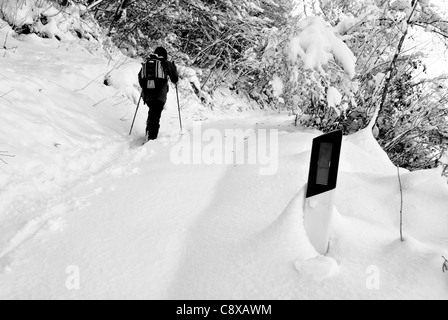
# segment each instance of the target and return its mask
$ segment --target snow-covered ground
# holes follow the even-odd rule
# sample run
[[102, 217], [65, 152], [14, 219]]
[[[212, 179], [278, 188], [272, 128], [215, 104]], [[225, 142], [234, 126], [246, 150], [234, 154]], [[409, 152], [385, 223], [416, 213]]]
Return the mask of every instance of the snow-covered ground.
[[[142, 147], [138, 145], [144, 133], [146, 106], [141, 106], [133, 136], [128, 136], [138, 97], [136, 82], [139, 63], [118, 55], [111, 61], [87, 42], [61, 42], [31, 35], [12, 38], [12, 30], [0, 22], [0, 44], [8, 34], [7, 47], [16, 49], [0, 50], [0, 150], [5, 163], [0, 162], [0, 299], [94, 299], [107, 298], [132, 299], [448, 299], [448, 273], [442, 273], [443, 256], [448, 257], [448, 186], [438, 170], [409, 173], [401, 169], [405, 242], [399, 242], [400, 188], [397, 171], [368, 131], [344, 138], [335, 215], [333, 220], [330, 251], [327, 257], [319, 256], [310, 244], [303, 227], [303, 194], [308, 172], [311, 141], [321, 133], [294, 127], [288, 115], [250, 111], [250, 104], [224, 90], [217, 92], [214, 111], [199, 104], [186, 79], [180, 83], [180, 97], [186, 129], [184, 136], [179, 135], [175, 90], [171, 90], [167, 109], [163, 115], [161, 138]], [[229, 129], [250, 129], [229, 152], [242, 148], [255, 136], [278, 129], [278, 170], [272, 175], [260, 175], [263, 164], [176, 164], [172, 157], [175, 151], [190, 151], [189, 137], [201, 121], [202, 131], [225, 137]], [[199, 148], [224, 148], [223, 141], [204, 138]], [[270, 155], [276, 156], [271, 144]], [[255, 155], [249, 152], [244, 159]]]

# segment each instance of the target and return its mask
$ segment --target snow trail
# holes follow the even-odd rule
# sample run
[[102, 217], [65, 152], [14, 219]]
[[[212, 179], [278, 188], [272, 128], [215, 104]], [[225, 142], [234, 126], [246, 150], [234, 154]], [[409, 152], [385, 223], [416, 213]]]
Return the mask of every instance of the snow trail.
[[[169, 158], [172, 145], [159, 142], [150, 142], [144, 146], [131, 151], [121, 159], [122, 166], [108, 169], [91, 178], [87, 184], [81, 184], [60, 200], [84, 204], [73, 207], [64, 214], [66, 228], [63, 233], [58, 233], [54, 236], [50, 235], [52, 245], [41, 248], [36, 244], [40, 238], [31, 239], [44, 224], [49, 215], [46, 214], [36, 220], [30, 221], [11, 241], [12, 245], [3, 250], [3, 257], [7, 254], [14, 256], [7, 268], [12, 268], [21, 261], [21, 257], [30, 255], [27, 246], [36, 247], [33, 256], [36, 260], [35, 264], [45, 264], [36, 252], [44, 250], [40, 255], [56, 257], [52, 261], [53, 267], [49, 267], [48, 272], [40, 274], [45, 283], [53, 284], [58, 279], [63, 284], [64, 269], [71, 264], [79, 266], [94, 292], [78, 292], [85, 298], [101, 295], [108, 297], [162, 298], [166, 296], [159, 288], [168, 287], [178, 268], [182, 268], [183, 264], [177, 257], [182, 256], [186, 235], [190, 225], [208, 210], [206, 208], [228, 166], [174, 166]], [[133, 275], [141, 280], [137, 293], [127, 292], [107, 292], [112, 287], [123, 287], [120, 279], [127, 278]], [[111, 267], [109, 277], [114, 279], [104, 287], [101, 282], [104, 278], [99, 270], [103, 270], [105, 260], [117, 262], [117, 266]], [[27, 294], [29, 298], [36, 298], [40, 292], [40, 287], [30, 287]], [[64, 251], [73, 247], [73, 256], [66, 262]], [[61, 278], [55, 278], [53, 272], [59, 268]], [[25, 240], [31, 241], [22, 249], [18, 246]], [[12, 282], [16, 287], [20, 282], [20, 278]], [[130, 168], [125, 168], [124, 163], [133, 163]], [[150, 268], [151, 274], [144, 272], [145, 268]], [[79, 296], [72, 296], [68, 290], [66, 298]], [[141, 256], [141, 252], [147, 252], [148, 256]], [[131, 172], [124, 176], [122, 172]], [[21, 277], [27, 279], [31, 275]], [[41, 237], [46, 237], [42, 232]]]

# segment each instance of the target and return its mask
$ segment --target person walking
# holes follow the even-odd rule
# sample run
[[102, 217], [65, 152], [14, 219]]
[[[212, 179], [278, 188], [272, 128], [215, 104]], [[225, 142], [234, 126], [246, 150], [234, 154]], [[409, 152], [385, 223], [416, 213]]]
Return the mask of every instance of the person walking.
[[168, 55], [167, 50], [162, 47], [158, 47], [142, 66], [138, 76], [140, 85], [142, 89], [142, 99], [149, 108], [146, 130], [146, 141], [157, 139], [159, 133], [161, 116], [167, 101], [167, 95], [169, 91], [168, 77], [176, 87], [179, 80], [177, 68], [174, 62], [168, 61]]

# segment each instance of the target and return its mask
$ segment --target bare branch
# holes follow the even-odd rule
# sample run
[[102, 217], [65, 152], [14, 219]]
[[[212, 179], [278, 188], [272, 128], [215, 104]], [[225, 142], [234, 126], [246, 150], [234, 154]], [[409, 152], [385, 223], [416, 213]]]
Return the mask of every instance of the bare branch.
[[430, 28], [430, 31], [435, 33], [443, 37], [444, 38], [448, 39], [448, 34], [445, 32], [440, 28], [428, 22], [429, 23], [424, 23], [420, 22], [418, 23], [414, 23], [413, 25], [426, 29]]
[[400, 189], [401, 199], [400, 216], [400, 238], [402, 242], [404, 241], [403, 238], [403, 191], [401, 177], [400, 173], [400, 169], [397, 165], [397, 168], [398, 176]]
[[15, 50], [19, 47], [15, 46], [17, 47], [12, 47], [8, 48], [7, 46], [7, 42], [9, 34], [9, 32], [7, 32], [4, 43], [3, 48], [0, 48], [5, 50], [5, 53], [3, 57], [5, 57], [7, 49], [8, 50]]
[[[399, 42], [396, 52], [390, 65], [386, 73], [388, 75], [384, 87], [381, 100], [379, 106], [378, 106], [374, 116], [368, 126], [371, 130], [372, 130], [377, 121], [379, 115], [383, 109], [385, 105], [389, 89], [396, 72], [396, 64], [401, 53], [404, 43], [409, 31], [409, 27], [407, 27], [402, 36]], [[418, 3], [418, 1], [415, 1], [412, 12], [410, 14], [406, 22], [407, 22], [408, 26], [411, 21]]]
[[108, 99], [109, 98], [105, 98], [101, 100], [93, 105], [93, 107], [94, 107], [98, 105], [104, 101]]
[[8, 157], [12, 158], [16, 156], [14, 155], [7, 154], [10, 152], [6, 151], [0, 151], [0, 161], [4, 163], [5, 164], [9, 164], [1, 157]]
[[0, 98], [1, 98], [9, 102], [10, 104], [11, 102], [11, 101], [5, 98], [4, 97], [10, 93], [14, 91], [14, 89], [11, 90], [4, 94], [0, 96]]

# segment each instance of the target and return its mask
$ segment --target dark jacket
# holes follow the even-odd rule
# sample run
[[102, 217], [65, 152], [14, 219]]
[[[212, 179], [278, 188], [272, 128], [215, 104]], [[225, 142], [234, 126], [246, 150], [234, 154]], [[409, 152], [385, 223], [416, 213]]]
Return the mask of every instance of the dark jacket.
[[[155, 100], [163, 102], [165, 104], [167, 100], [167, 95], [169, 91], [169, 86], [168, 82], [159, 90], [150, 92], [144, 89], [143, 90], [143, 99], [147, 105], [151, 102]], [[174, 62], [171, 62], [167, 60], [159, 58], [159, 57], [151, 54], [150, 59], [157, 59], [161, 61], [165, 72], [168, 76], [172, 83], [177, 84], [179, 80], [178, 72]], [[146, 84], [142, 77], [143, 67], [139, 74], [139, 83], [142, 88], [144, 88]]]

